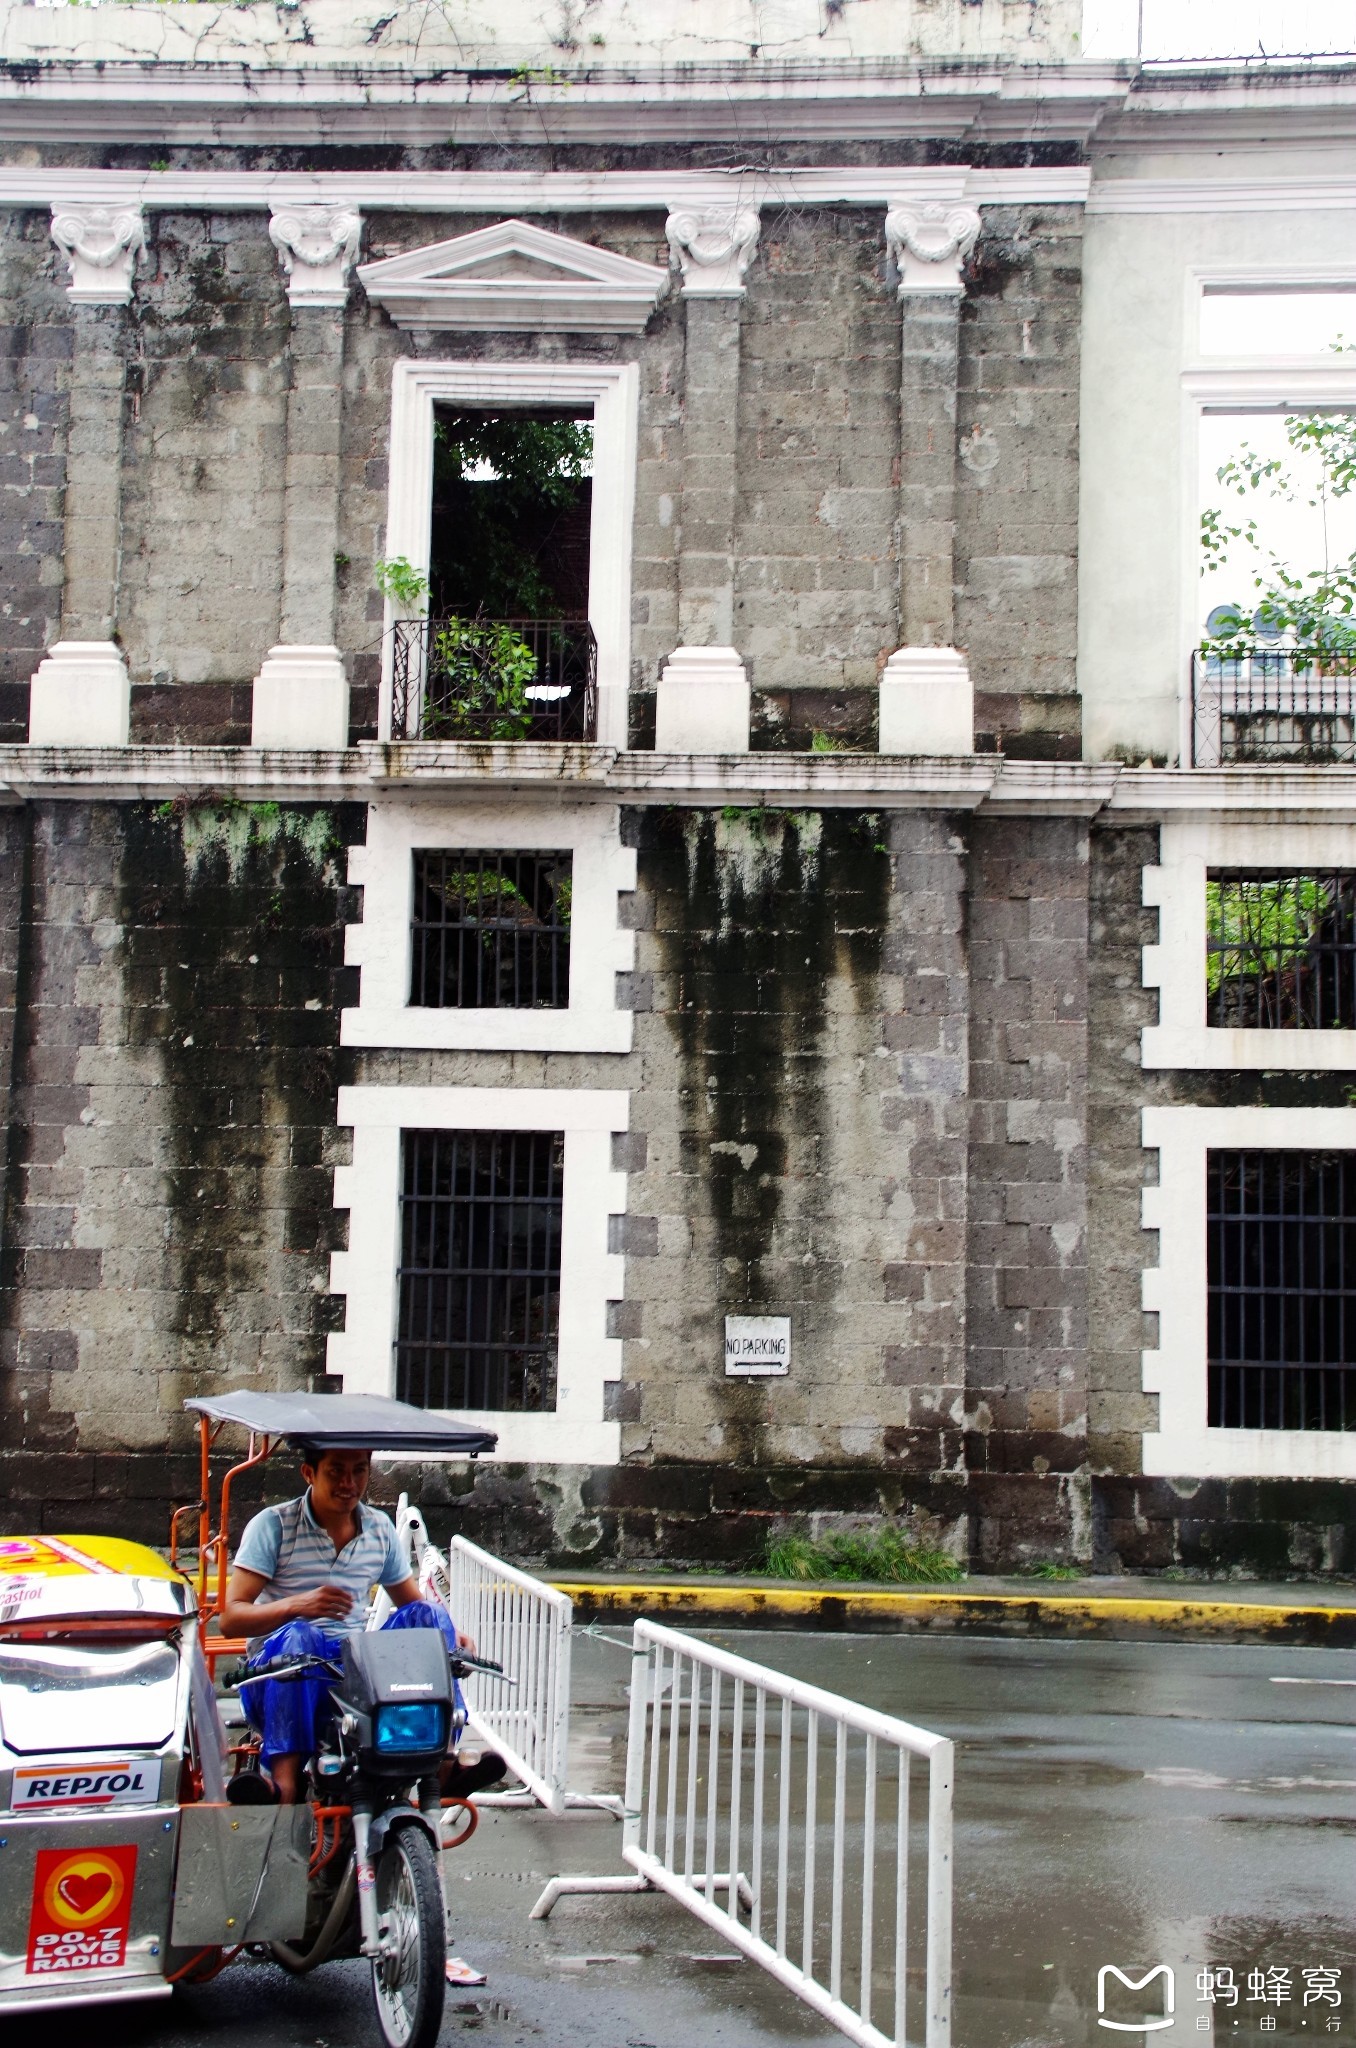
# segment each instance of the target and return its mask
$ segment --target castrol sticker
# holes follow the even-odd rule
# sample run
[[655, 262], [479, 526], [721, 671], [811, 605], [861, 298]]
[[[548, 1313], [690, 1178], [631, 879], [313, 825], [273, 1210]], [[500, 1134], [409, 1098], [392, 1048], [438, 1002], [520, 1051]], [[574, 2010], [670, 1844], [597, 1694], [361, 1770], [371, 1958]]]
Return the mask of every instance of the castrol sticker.
[[81, 1850], [43, 1850], [37, 1854], [25, 1970], [31, 1975], [115, 1969], [124, 1964], [134, 1889], [137, 1850], [135, 1845]]
[[158, 1801], [161, 1763], [156, 1759], [135, 1761], [115, 1761], [79, 1769], [43, 1767], [17, 1767], [13, 1775], [12, 1808], [17, 1811], [50, 1810], [73, 1807], [151, 1806]]

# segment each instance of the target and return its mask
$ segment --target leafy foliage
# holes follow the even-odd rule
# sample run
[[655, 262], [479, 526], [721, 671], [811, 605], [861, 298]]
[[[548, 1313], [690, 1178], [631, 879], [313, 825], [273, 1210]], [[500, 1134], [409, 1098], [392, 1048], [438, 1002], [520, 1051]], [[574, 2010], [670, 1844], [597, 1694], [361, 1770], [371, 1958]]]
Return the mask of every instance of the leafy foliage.
[[564, 608], [543, 559], [558, 525], [588, 491], [594, 429], [586, 422], [477, 411], [435, 423], [434, 470], [435, 542], [442, 603], [450, 610], [473, 607], [491, 617], [558, 617]]
[[518, 740], [527, 736], [533, 710], [525, 692], [537, 677], [537, 660], [530, 646], [507, 625], [484, 620], [453, 617], [440, 622], [432, 632], [427, 693], [422, 726], [423, 736], [432, 739], [469, 736], [499, 740]]
[[1300, 875], [1207, 882], [1207, 993], [1215, 995], [1226, 975], [1241, 971], [1275, 973], [1302, 964], [1329, 908], [1328, 893], [1317, 876]]
[[1248, 652], [1258, 629], [1269, 635], [1283, 635], [1319, 661], [1324, 653], [1356, 651], [1356, 555], [1333, 559], [1328, 543], [1329, 509], [1356, 488], [1356, 413], [1315, 412], [1288, 416], [1283, 424], [1288, 445], [1300, 462], [1298, 467], [1244, 445], [1215, 474], [1228, 493], [1246, 502], [1267, 498], [1320, 511], [1324, 538], [1324, 560], [1319, 567], [1297, 572], [1263, 539], [1256, 516], [1236, 516], [1232, 524], [1222, 506], [1208, 507], [1201, 515], [1202, 574], [1225, 567], [1239, 544], [1261, 556], [1265, 567], [1252, 576], [1255, 605], [1233, 607], [1217, 629], [1203, 638], [1203, 650], [1228, 656]]
[[911, 1545], [897, 1527], [888, 1523], [874, 1530], [837, 1533], [819, 1541], [791, 1534], [768, 1538], [763, 1563], [767, 1575], [785, 1579], [812, 1580], [816, 1579], [940, 1583], [964, 1579], [964, 1568], [946, 1553]]
[[[449, 902], [460, 904], [463, 916], [477, 922], [493, 919], [540, 926], [542, 920], [525, 895], [508, 876], [487, 868], [451, 871], [439, 884], [440, 891]], [[572, 903], [572, 885], [570, 876], [561, 876], [552, 887], [549, 923], [564, 929], [569, 929]]]
[[411, 565], [404, 556], [379, 560], [374, 564], [374, 576], [378, 589], [390, 602], [401, 610], [410, 613], [422, 610], [429, 593], [428, 579]]

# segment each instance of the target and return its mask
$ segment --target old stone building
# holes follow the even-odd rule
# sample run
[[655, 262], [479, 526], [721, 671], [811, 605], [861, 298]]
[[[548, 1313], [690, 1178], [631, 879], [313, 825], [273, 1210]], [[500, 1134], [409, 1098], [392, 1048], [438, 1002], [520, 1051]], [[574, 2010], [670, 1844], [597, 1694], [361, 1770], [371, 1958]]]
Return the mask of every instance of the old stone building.
[[888, 1518], [979, 1568], [1356, 1568], [1356, 713], [1349, 654], [1240, 622], [1228, 657], [1200, 654], [1201, 453], [1229, 420], [1346, 419], [1356, 366], [1308, 317], [1356, 292], [1352, 66], [1145, 67], [1082, 57], [1074, 0], [749, 0], [355, 7], [348, 0], [37, 8], [11, 3], [1, 63], [0, 1099], [6, 1138], [0, 1314], [0, 1510], [8, 1527], [107, 1528], [160, 1539], [170, 1499], [194, 1492], [181, 1401], [229, 1385], [390, 1391], [495, 1427], [498, 1457], [415, 1476], [432, 1518], [531, 1556], [751, 1561], [770, 1532]]

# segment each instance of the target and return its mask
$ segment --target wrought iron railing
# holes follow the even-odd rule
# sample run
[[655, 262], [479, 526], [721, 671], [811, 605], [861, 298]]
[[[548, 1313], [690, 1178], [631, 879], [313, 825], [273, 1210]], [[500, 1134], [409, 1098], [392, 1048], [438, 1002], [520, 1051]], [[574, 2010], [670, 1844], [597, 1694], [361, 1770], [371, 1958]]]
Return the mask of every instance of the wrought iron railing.
[[1356, 763], [1356, 652], [1350, 649], [1257, 644], [1227, 650], [1197, 649], [1192, 658], [1193, 765], [1200, 767], [1228, 765], [1320, 765]]
[[392, 631], [392, 739], [594, 741], [597, 727], [597, 649], [591, 626], [583, 618], [499, 619], [452, 617], [397, 622]]

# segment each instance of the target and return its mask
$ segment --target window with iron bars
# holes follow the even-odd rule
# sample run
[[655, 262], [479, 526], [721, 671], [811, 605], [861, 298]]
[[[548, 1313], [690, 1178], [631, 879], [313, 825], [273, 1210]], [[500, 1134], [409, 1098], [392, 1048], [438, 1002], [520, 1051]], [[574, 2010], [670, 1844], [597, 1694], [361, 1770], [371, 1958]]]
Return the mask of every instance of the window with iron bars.
[[423, 1408], [460, 1410], [551, 1411], [556, 1404], [563, 1181], [563, 1136], [560, 1132], [412, 1130], [403, 1133], [401, 1230], [396, 1396]]
[[1208, 1422], [1210, 1427], [1304, 1431], [1356, 1430], [1356, 1152], [1307, 1153], [1270, 1150], [1210, 1151], [1207, 1156]]
[[572, 855], [564, 852], [458, 851], [415, 851], [410, 996], [411, 1006], [439, 1008], [568, 1008], [572, 875]]
[[1207, 879], [1207, 1024], [1213, 1027], [1291, 1029], [1356, 1029], [1356, 870], [1262, 871], [1249, 869], [1212, 871]]

